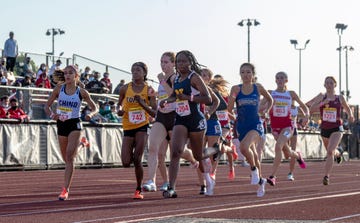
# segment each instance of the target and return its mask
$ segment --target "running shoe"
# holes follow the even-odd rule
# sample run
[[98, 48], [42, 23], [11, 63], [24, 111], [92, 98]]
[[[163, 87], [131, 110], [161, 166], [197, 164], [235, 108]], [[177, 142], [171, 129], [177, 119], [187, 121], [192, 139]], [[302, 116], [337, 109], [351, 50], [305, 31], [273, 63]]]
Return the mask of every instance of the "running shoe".
[[242, 160], [244, 161], [241, 161], [241, 166], [244, 167], [249, 167], [250, 165], [246, 160]]
[[234, 180], [235, 178], [235, 172], [233, 167], [232, 170], [229, 171], [228, 178], [230, 180]]
[[163, 185], [158, 189], [161, 191], [167, 191], [169, 186], [169, 184], [170, 183], [167, 182], [163, 183]]
[[201, 185], [200, 188], [200, 192], [199, 193], [200, 195], [204, 195], [206, 192], [206, 186], [205, 185]]
[[275, 186], [276, 184], [276, 177], [274, 176], [269, 176], [271, 177], [267, 178], [267, 184], [268, 182], [271, 186]]
[[133, 196], [133, 199], [143, 199], [144, 197], [141, 191], [140, 190], [136, 190]]
[[297, 152], [297, 153], [299, 157], [297, 160], [297, 161], [299, 165], [302, 169], [306, 168], [306, 164], [303, 158], [302, 157], [301, 153], [299, 152]]
[[89, 148], [90, 146], [90, 144], [86, 137], [82, 137], [80, 141], [80, 144], [85, 148]]
[[265, 194], [265, 188], [267, 180], [264, 178], [262, 178], [259, 184], [257, 192], [257, 197], [263, 197]]
[[177, 194], [176, 192], [173, 188], [169, 188], [168, 190], [163, 192], [163, 197], [166, 198], [177, 198]]
[[211, 173], [210, 176], [215, 182], [216, 178], [216, 173], [214, 172], [215, 173]]
[[343, 156], [344, 150], [340, 147], [337, 148], [338, 153], [334, 158], [334, 160], [337, 162], [335, 163], [341, 164], [343, 161]]
[[290, 181], [294, 181], [294, 178], [292, 173], [290, 173], [287, 175], [287, 179]]
[[251, 184], [254, 185], [258, 184], [260, 180], [258, 169], [257, 170], [256, 166], [254, 170], [251, 170]]
[[143, 184], [142, 189], [147, 192], [154, 192], [156, 191], [156, 187], [155, 183], [151, 180], [148, 180], [147, 183]]
[[59, 196], [58, 197], [59, 200], [67, 200], [68, 199], [68, 195], [69, 191], [64, 187], [63, 187], [61, 192]]
[[204, 194], [207, 196], [212, 196], [214, 192], [214, 188], [216, 183], [214, 179], [208, 174], [205, 174], [206, 186], [206, 192]]
[[328, 176], [324, 176], [323, 181], [323, 185], [329, 185], [330, 181]]

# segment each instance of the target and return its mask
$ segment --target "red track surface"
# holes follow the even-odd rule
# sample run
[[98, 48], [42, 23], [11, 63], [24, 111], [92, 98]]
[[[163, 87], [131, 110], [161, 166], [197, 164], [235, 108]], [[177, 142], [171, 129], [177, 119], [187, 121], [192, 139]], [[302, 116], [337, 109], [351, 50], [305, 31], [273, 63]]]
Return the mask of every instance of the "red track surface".
[[[198, 194], [197, 176], [194, 170], [186, 166], [181, 167], [177, 187], [178, 199], [164, 199], [161, 192], [153, 192], [145, 193], [145, 199], [140, 201], [131, 200], [135, 187], [134, 168], [90, 169], [76, 169], [69, 201], [58, 201], [57, 196], [60, 191], [63, 180], [63, 170], [0, 172], [0, 222], [14, 223], [19, 222], [53, 222], [138, 222], [142, 221], [163, 222], [230, 222], [262, 221], [267, 222], [292, 220], [302, 222], [306, 221], [321, 222], [360, 222], [360, 161], [352, 161], [334, 166], [330, 184], [326, 186], [322, 185], [324, 162], [309, 162], [306, 170], [296, 169], [294, 182], [287, 181], [288, 163], [283, 163], [279, 170], [277, 185], [273, 187], [267, 185], [266, 195], [262, 198], [256, 198], [256, 192], [257, 186], [250, 185], [249, 168], [236, 166], [236, 178], [233, 182], [227, 179], [228, 166], [224, 165], [219, 167], [217, 174], [217, 182], [214, 196], [208, 197]], [[271, 164], [263, 164], [263, 170], [265, 177], [271, 172]], [[145, 177], [148, 172], [145, 166]]]

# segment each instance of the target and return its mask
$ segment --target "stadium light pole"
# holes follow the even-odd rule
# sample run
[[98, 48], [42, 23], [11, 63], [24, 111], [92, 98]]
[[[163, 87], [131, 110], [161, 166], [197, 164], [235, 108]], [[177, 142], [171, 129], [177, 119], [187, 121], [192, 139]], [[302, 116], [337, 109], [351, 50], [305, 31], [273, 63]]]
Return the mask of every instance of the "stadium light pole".
[[244, 22], [246, 22], [247, 30], [247, 40], [248, 50], [247, 48], [248, 54], [248, 61], [250, 64], [250, 26], [256, 26], [260, 25], [260, 22], [255, 19], [244, 19], [242, 20], [237, 24], [242, 27], [243, 25], [244, 27]]
[[59, 34], [60, 35], [66, 34], [65, 33], [65, 31], [58, 28], [52, 28], [47, 30], [46, 35], [49, 36], [51, 35], [52, 37], [52, 51], [51, 53], [47, 53], [47, 54], [51, 54], [52, 56], [52, 61], [54, 64], [55, 52], [55, 48], [54, 43], [55, 41], [54, 36]]
[[337, 30], [337, 31], [339, 38], [339, 45], [338, 49], [339, 53], [339, 94], [341, 94], [342, 90], [342, 84], [341, 67], [341, 54], [342, 48], [341, 41], [341, 37], [343, 33], [343, 32], [347, 27], [347, 25], [341, 23], [337, 23], [335, 27]]
[[301, 97], [301, 81], [302, 83], [301, 75], [301, 51], [306, 49], [306, 47], [310, 41], [310, 39], [308, 39], [305, 43], [303, 48], [299, 48], [297, 47], [298, 43], [298, 41], [296, 40], [291, 39], [290, 42], [293, 46], [294, 45], [295, 50], [298, 50], [299, 52], [299, 97]]
[[354, 49], [354, 47], [346, 45], [342, 48], [345, 52], [345, 61], [346, 77], [346, 91], [345, 93], [346, 97], [347, 102], [351, 97], [350, 96], [350, 92], [348, 86], [348, 51], [353, 51]]

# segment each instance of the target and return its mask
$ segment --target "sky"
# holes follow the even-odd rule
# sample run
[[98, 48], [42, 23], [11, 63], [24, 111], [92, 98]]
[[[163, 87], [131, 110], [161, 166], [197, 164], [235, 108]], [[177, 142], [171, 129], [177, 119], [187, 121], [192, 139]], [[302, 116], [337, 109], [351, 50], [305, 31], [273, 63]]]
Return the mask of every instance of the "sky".
[[[299, 43], [298, 47], [303, 47], [306, 40], [311, 39], [306, 49], [301, 51], [301, 97], [304, 103], [325, 90], [324, 82], [325, 76], [334, 76], [339, 81], [339, 40], [338, 32], [335, 28], [336, 22], [348, 25], [341, 37], [342, 46], [351, 46], [356, 50], [348, 52], [348, 88], [350, 92], [349, 104], [360, 104], [359, 72], [360, 32], [358, 6], [358, 0], [174, 0], [108, 0], [104, 1], [82, 0], [51, 0], [18, 0], [1, 2], [2, 20], [0, 38], [5, 42], [10, 30], [14, 31], [20, 51], [39, 53], [51, 52], [52, 45], [50, 36], [44, 35], [48, 29], [59, 28], [65, 31], [65, 35], [55, 36], [55, 56], [64, 51], [65, 58], [77, 54], [128, 71], [133, 63], [139, 61], [145, 62], [149, 68], [148, 77], [155, 80], [161, 70], [160, 59], [163, 52], [170, 51], [190, 50], [195, 56], [200, 64], [207, 66], [216, 74], [221, 74], [228, 80], [231, 86], [240, 83], [239, 66], [248, 60], [247, 26], [239, 27], [238, 23], [244, 19], [256, 19], [261, 25], [250, 27], [250, 62], [254, 64], [259, 82], [268, 90], [276, 89], [275, 74], [280, 71], [285, 71], [289, 77], [288, 88], [299, 93], [299, 52], [290, 43], [290, 39], [296, 39]], [[342, 51], [341, 88], [346, 91], [345, 51]], [[118, 83], [121, 77], [109, 74], [114, 84]]]

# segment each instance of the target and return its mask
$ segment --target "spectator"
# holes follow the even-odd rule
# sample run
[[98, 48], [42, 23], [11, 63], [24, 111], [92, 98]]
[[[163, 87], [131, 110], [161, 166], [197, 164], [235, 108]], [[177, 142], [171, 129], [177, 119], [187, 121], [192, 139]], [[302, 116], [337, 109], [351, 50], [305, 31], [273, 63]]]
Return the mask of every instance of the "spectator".
[[112, 91], [112, 85], [111, 81], [109, 77], [109, 73], [107, 72], [106, 71], [103, 75], [103, 78], [100, 80], [105, 86], [108, 90], [109, 91], [105, 93], [111, 93]]
[[[19, 105], [20, 108], [24, 109], [24, 94], [22, 90], [18, 89], [12, 89], [12, 94], [15, 94], [16, 99], [17, 98]], [[21, 87], [22, 85], [20, 81], [15, 81], [13, 85], [15, 87]]]
[[8, 118], [8, 113], [4, 108], [0, 106], [0, 118]]
[[36, 81], [35, 86], [36, 84], [36, 87], [42, 88], [46, 88], [51, 89], [51, 84], [46, 72], [45, 70]]
[[1, 97], [0, 100], [0, 107], [6, 111], [7, 112], [9, 108], [9, 96], [5, 95]]
[[14, 38], [14, 33], [11, 31], [9, 34], [9, 40], [8, 38], [5, 42], [4, 49], [4, 58], [5, 56], [7, 61], [6, 65], [6, 69], [9, 71], [14, 71], [13, 69], [15, 65], [16, 59], [16, 58], [18, 55], [18, 46], [17, 42]]
[[26, 75], [22, 81], [22, 85], [23, 87], [27, 87], [27, 86], [31, 87], [33, 86], [32, 77], [30, 75]]
[[47, 68], [45, 63], [42, 63], [39, 68], [36, 74], [36, 80], [38, 80], [42, 73], [47, 71]]
[[119, 120], [115, 114], [115, 109], [114, 111], [115, 105], [116, 104], [112, 101], [110, 101], [102, 104], [99, 110], [99, 114], [103, 116], [107, 121], [108, 122], [114, 123], [118, 123], [119, 121]]
[[12, 71], [10, 71], [6, 72], [6, 75], [5, 75], [7, 79], [7, 84], [9, 85], [13, 85], [16, 79]]
[[10, 100], [10, 108], [8, 109], [9, 117], [9, 118], [13, 119], [17, 119], [20, 120], [21, 123], [30, 121], [29, 120], [29, 118], [24, 111], [20, 108], [19, 108], [17, 99], [15, 98], [14, 98]]
[[[102, 116], [97, 113], [97, 114], [94, 115], [89, 121], [91, 124], [95, 124], [96, 125], [103, 122], [104, 120], [104, 118]], [[81, 112], [81, 120], [83, 121], [87, 121], [85, 118], [91, 111], [90, 107], [87, 105], [86, 105]]]
[[[9, 94], [9, 89], [6, 87], [0, 87], [0, 97], [7, 95], [7, 97], [10, 93]], [[6, 86], [8, 81], [7, 80], [5, 76], [2, 76], [0, 81], [0, 85], [2, 86]]]
[[5, 75], [5, 74], [7, 71], [5, 64], [6, 63], [6, 59], [5, 58], [1, 58], [0, 63], [0, 76]]
[[109, 91], [109, 89], [100, 81], [99, 80], [99, 72], [94, 72], [93, 76], [94, 78], [93, 80], [89, 82], [86, 86], [86, 90], [87, 90], [92, 93], [108, 93]]
[[48, 74], [50, 78], [51, 80], [52, 78], [53, 73], [54, 75], [55, 70], [57, 70], [61, 69], [60, 67], [62, 63], [60, 59], [59, 59], [55, 61], [57, 62], [56, 63], [52, 65], [48, 73]]
[[31, 58], [30, 57], [26, 57], [25, 62], [23, 66], [23, 76], [31, 76], [31, 78], [35, 80], [36, 76], [34, 71], [32, 70], [32, 66], [30, 62], [31, 62]]
[[114, 90], [113, 94], [117, 94], [117, 96], [120, 92], [120, 88], [125, 84], [125, 80], [123, 79], [121, 80], [120, 81], [120, 82], [116, 87]]
[[86, 76], [88, 80], [91, 74], [90, 71], [91, 71], [90, 67], [86, 66], [85, 69], [85, 71], [81, 74], [80, 81], [83, 82], [83, 79], [84, 81]]

